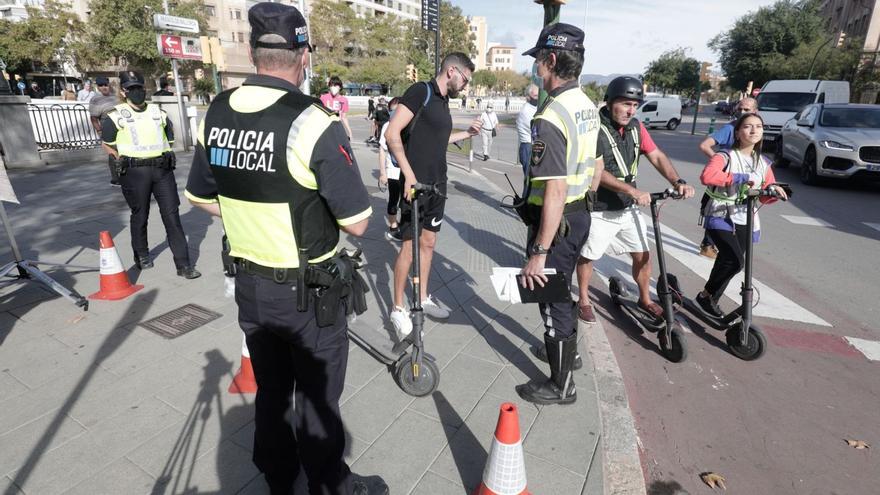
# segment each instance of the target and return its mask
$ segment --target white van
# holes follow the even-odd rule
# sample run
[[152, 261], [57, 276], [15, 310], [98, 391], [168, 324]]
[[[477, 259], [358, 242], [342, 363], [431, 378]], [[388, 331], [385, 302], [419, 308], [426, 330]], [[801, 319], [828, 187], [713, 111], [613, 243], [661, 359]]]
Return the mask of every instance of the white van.
[[849, 103], [850, 95], [849, 81], [797, 80], [774, 80], [765, 83], [757, 97], [758, 111], [764, 121], [764, 140], [765, 146], [775, 142], [786, 122], [808, 105], [816, 103]]
[[668, 130], [673, 130], [677, 128], [681, 121], [681, 100], [676, 96], [657, 97], [647, 96], [638, 110], [635, 117], [647, 127], [658, 126], [665, 126]]

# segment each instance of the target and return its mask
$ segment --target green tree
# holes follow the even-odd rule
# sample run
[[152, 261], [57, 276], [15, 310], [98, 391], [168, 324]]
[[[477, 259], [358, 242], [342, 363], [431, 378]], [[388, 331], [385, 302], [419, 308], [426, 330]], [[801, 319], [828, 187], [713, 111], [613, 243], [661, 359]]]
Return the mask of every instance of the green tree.
[[497, 80], [496, 73], [486, 69], [476, 71], [473, 73], [470, 84], [474, 89], [481, 88], [491, 91], [495, 86], [496, 88]]
[[52, 63], [67, 64], [81, 69], [92, 60], [85, 37], [85, 25], [71, 9], [69, 4], [58, 0], [47, 0], [41, 8], [27, 6], [28, 18], [19, 22], [0, 21], [0, 54], [9, 66], [8, 71], [12, 73], [31, 72], [34, 61], [47, 65]]
[[594, 81], [588, 83], [581, 88], [588, 97], [595, 103], [603, 101], [607, 87], [606, 85], [601, 85]]
[[678, 92], [686, 94], [692, 94], [696, 87], [699, 77], [700, 62], [688, 55], [688, 50], [684, 48], [676, 48], [665, 52], [657, 59], [649, 63], [644, 76], [646, 82], [650, 87], [665, 92]]
[[506, 93], [509, 92], [515, 95], [520, 95], [524, 94], [530, 82], [530, 78], [522, 74], [509, 70], [503, 70], [492, 73], [496, 76], [496, 87], [497, 89]]
[[[442, 1], [440, 5], [440, 59], [451, 52], [460, 52], [468, 54], [475, 52], [475, 35], [471, 33], [461, 9], [447, 1]], [[409, 62], [414, 64], [418, 68], [420, 76], [425, 73], [425, 79], [434, 72], [435, 33], [421, 28], [420, 21], [408, 21], [406, 29], [406, 50]]]
[[816, 43], [818, 39], [827, 40], [830, 34], [826, 33], [824, 20], [819, 13], [820, 0], [805, 0], [801, 1], [781, 0], [770, 6], [761, 8], [737, 19], [732, 28], [719, 34], [709, 42], [708, 46], [718, 53], [721, 66], [732, 87], [744, 89], [751, 80], [757, 88], [767, 81], [778, 78], [806, 77], [806, 75], [787, 73], [791, 68], [787, 60], [794, 55], [800, 46]]
[[360, 57], [361, 50], [366, 48], [363, 43], [364, 24], [362, 19], [358, 18], [353, 9], [343, 2], [332, 0], [318, 0], [313, 3], [310, 18], [322, 20], [310, 24], [312, 42], [316, 49], [313, 59], [313, 69], [315, 76], [325, 79], [322, 85], [326, 87], [326, 78], [335, 75], [345, 80], [349, 78], [349, 70]]
[[[170, 69], [170, 61], [160, 56], [156, 47], [156, 31], [152, 24], [153, 14], [163, 12], [161, 0], [91, 0], [89, 5], [91, 10], [88, 26], [88, 38], [91, 49], [96, 60], [104, 61], [111, 60], [119, 64], [143, 71], [145, 77], [156, 77]], [[170, 13], [177, 16], [197, 19], [203, 34], [208, 27], [201, 0], [184, 0], [171, 4]], [[190, 70], [201, 63], [184, 63], [183, 70]]]

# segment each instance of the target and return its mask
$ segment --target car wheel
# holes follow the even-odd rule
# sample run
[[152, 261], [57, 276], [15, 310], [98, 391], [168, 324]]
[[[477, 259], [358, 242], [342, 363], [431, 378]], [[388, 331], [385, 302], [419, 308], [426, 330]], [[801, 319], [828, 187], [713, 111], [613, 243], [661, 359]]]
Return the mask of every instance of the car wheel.
[[668, 130], [675, 130], [678, 126], [680, 122], [678, 119], [672, 118], [674, 119], [670, 119], [666, 126]]
[[800, 179], [804, 184], [811, 185], [819, 185], [820, 181], [817, 173], [816, 164], [816, 151], [814, 147], [810, 146], [807, 150], [801, 165]]
[[780, 135], [776, 140], [776, 148], [774, 162], [774, 166], [778, 168], [786, 168], [791, 164], [784, 156], [783, 138]]

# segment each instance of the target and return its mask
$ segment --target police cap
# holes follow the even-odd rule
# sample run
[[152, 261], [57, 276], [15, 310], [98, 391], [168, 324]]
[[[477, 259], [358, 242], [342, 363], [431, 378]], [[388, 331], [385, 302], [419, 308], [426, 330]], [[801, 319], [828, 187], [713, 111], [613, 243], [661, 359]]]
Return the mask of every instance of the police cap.
[[[305, 46], [312, 52], [314, 47], [310, 46], [308, 28], [305, 19], [298, 9], [292, 6], [269, 2], [261, 2], [251, 7], [248, 13], [248, 18], [251, 28], [250, 45], [254, 48], [288, 49], [293, 50]], [[283, 38], [285, 42], [260, 42], [259, 38], [268, 34], [274, 34]]]
[[139, 86], [143, 87], [145, 82], [143, 75], [138, 72], [134, 71], [121, 71], [118, 75], [120, 82], [120, 84], [123, 89], [127, 89], [134, 86]]
[[109, 85], [109, 79], [105, 76], [97, 76], [95, 80], [95, 84], [98, 86], [102, 86]]
[[584, 53], [584, 41], [585, 35], [583, 31], [575, 26], [564, 23], [555, 23], [547, 26], [541, 31], [535, 46], [522, 54], [525, 56], [534, 56], [539, 51], [544, 49], [569, 50]]

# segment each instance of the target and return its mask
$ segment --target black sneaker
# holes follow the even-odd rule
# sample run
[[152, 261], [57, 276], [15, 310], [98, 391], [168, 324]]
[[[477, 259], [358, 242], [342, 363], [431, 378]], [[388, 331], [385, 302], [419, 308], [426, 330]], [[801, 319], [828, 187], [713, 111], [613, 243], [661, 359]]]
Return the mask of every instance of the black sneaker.
[[389, 495], [389, 488], [382, 478], [378, 476], [362, 476], [352, 473], [352, 495]]
[[135, 263], [138, 269], [143, 270], [150, 269], [154, 267], [153, 263], [149, 256], [144, 257], [136, 257]]
[[202, 275], [199, 271], [192, 267], [185, 267], [177, 270], [177, 275], [186, 279], [193, 279], [198, 278]]
[[700, 308], [706, 313], [711, 316], [715, 318], [721, 318], [725, 316], [723, 312], [715, 301], [710, 297], [703, 297], [701, 292], [696, 296], [695, 301]]
[[385, 232], [385, 237], [387, 240], [400, 243], [403, 242], [403, 235], [399, 228], [391, 229]]

